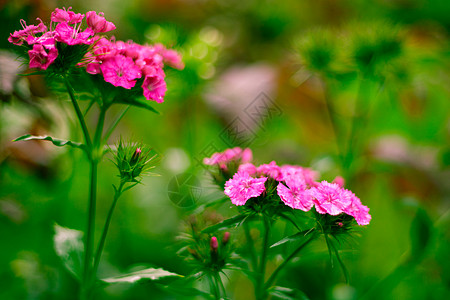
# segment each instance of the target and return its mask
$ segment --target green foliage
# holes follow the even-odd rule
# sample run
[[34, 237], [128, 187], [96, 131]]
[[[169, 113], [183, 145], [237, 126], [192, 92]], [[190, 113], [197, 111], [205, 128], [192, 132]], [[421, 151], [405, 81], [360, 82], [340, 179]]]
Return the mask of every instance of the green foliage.
[[158, 280], [167, 277], [181, 277], [181, 275], [171, 272], [165, 270], [161, 268], [150, 268], [134, 272], [113, 277], [104, 279], [102, 281], [109, 284], [124, 283], [135, 283], [142, 280]]
[[59, 256], [67, 270], [74, 275], [76, 279], [81, 280], [82, 268], [82, 262], [84, 247], [82, 239], [83, 235], [81, 231], [71, 229], [60, 226], [55, 223], [54, 227], [55, 231], [54, 240], [54, 248], [57, 255]]
[[85, 151], [86, 151], [86, 149], [85, 145], [80, 143], [67, 140], [65, 140], [54, 138], [50, 136], [35, 136], [28, 134], [22, 136], [15, 139], [13, 140], [16, 141], [23, 141], [38, 140], [42, 140], [49, 141], [54, 145], [59, 147], [68, 146], [81, 149]]

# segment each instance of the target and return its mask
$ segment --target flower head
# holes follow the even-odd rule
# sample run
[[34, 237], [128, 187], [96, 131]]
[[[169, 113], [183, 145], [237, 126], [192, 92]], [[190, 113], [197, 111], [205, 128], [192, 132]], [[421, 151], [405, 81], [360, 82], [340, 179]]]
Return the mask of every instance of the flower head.
[[351, 191], [347, 190], [345, 190], [345, 192], [351, 200], [351, 202], [344, 210], [345, 213], [354, 217], [356, 221], [359, 225], [367, 225], [369, 224], [371, 219], [371, 215], [367, 212], [369, 212], [369, 208], [368, 207], [363, 205], [358, 197], [354, 195]]
[[242, 149], [238, 147], [227, 149], [223, 152], [219, 153], [215, 153], [209, 158], [205, 158], [203, 162], [207, 165], [218, 165], [222, 168], [226, 168], [226, 164], [235, 161], [244, 164], [250, 162], [252, 159], [252, 151], [248, 148]]
[[266, 176], [268, 176], [278, 181], [281, 181], [283, 178], [282, 173], [280, 167], [275, 163], [277, 162], [273, 161], [268, 164], [263, 164], [258, 167], [257, 168], [257, 173]]
[[282, 183], [280, 182], [277, 187], [277, 191], [280, 198], [284, 203], [292, 208], [301, 210], [305, 211], [309, 211], [312, 207], [314, 203], [313, 202], [310, 192], [306, 188], [306, 184], [304, 180], [299, 178], [286, 181], [287, 187]]
[[257, 178], [253, 178], [248, 174], [244, 172], [238, 172], [230, 179], [225, 183], [225, 194], [230, 197], [232, 203], [238, 206], [243, 205], [251, 198], [260, 196], [265, 190], [265, 183], [268, 177]]
[[317, 211], [321, 214], [337, 215], [343, 212], [346, 207], [351, 204], [351, 198], [347, 190], [341, 188], [338, 184], [334, 183], [329, 183], [325, 181], [321, 181], [316, 187], [311, 188], [310, 192], [314, 200], [313, 200]]
[[111, 22], [106, 21], [106, 20], [103, 15], [103, 12], [97, 13], [93, 11], [90, 11], [86, 13], [86, 21], [88, 26], [96, 33], [102, 33], [110, 31], [116, 29], [115, 25]]
[[136, 79], [141, 77], [141, 73], [140, 69], [136, 66], [131, 58], [122, 55], [118, 55], [113, 57], [105, 59], [100, 67], [105, 81], [110, 83], [117, 87], [120, 86], [127, 89], [131, 89], [136, 83]]

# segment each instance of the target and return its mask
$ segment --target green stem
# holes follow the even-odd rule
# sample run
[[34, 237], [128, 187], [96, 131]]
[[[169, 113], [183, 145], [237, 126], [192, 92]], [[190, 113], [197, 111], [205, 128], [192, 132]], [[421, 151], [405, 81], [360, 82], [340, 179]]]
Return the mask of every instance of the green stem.
[[267, 254], [269, 246], [270, 228], [270, 222], [268, 218], [264, 216], [264, 232], [265, 230], [262, 248], [262, 252], [260, 260], [259, 271], [258, 278], [256, 286], [256, 299], [265, 299], [266, 294], [266, 290], [264, 287], [265, 274], [267, 258]]
[[279, 265], [275, 271], [274, 271], [265, 284], [265, 290], [266, 290], [271, 287], [279, 273], [293, 258], [297, 256], [298, 253], [317, 237], [317, 236], [316, 232], [313, 232], [307, 240], [305, 241], [295, 250], [283, 261], [283, 263]]
[[210, 275], [208, 276], [210, 284], [211, 292], [214, 296], [216, 300], [220, 300], [220, 292], [218, 288], [217, 284], [214, 279], [215, 279], [213, 275]]
[[250, 253], [251, 259], [252, 268], [256, 273], [257, 267], [257, 260], [256, 253], [252, 237], [251, 236], [248, 224], [249, 223], [245, 222], [243, 224], [244, 230], [246, 237], [248, 249]]
[[87, 128], [83, 115], [75, 97], [73, 88], [72, 87], [67, 77], [65, 77], [64, 80], [65, 85], [70, 97], [71, 101], [73, 105], [78, 119], [82, 129], [86, 144], [89, 150], [92, 148], [92, 144], [88, 129]]
[[128, 105], [115, 120], [111, 126], [110, 127], [105, 134], [104, 138], [104, 142], [107, 143], [107, 141], [114, 130], [120, 121], [129, 109], [130, 107], [130, 105]]
[[328, 90], [327, 89], [325, 82], [323, 84], [323, 90], [326, 107], [327, 111], [330, 121], [334, 136], [337, 150], [337, 154], [340, 160], [342, 168], [344, 168], [344, 150], [341, 144], [340, 140], [339, 128], [334, 111], [333, 105], [330, 99]]
[[89, 201], [88, 218], [87, 231], [84, 250], [85, 250], [84, 263], [83, 281], [82, 292], [84, 293], [83, 297], [86, 299], [90, 299], [91, 281], [91, 273], [92, 259], [94, 239], [95, 219], [96, 209], [96, 202], [97, 180], [97, 172], [98, 162], [91, 159], [90, 172], [90, 186]]
[[110, 223], [112, 218], [113, 212], [116, 206], [117, 202], [120, 197], [122, 193], [122, 190], [126, 182], [125, 181], [121, 181], [118, 189], [116, 190], [113, 201], [108, 213], [100, 240], [98, 246], [94, 260], [94, 265], [92, 273], [94, 277], [95, 276], [97, 272], [102, 253], [106, 239], [106, 238], [109, 228]]
[[219, 287], [223, 294], [223, 298], [227, 299], [226, 294], [226, 292], [225, 287], [222, 281], [221, 277], [219, 273], [218, 272], [215, 276], [216, 278], [216, 282], [217, 282]]

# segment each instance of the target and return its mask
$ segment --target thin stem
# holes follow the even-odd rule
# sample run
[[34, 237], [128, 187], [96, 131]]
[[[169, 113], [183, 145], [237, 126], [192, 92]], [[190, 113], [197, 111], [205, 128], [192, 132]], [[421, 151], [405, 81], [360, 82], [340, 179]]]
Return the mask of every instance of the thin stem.
[[335, 140], [337, 152], [337, 154], [341, 162], [341, 165], [343, 169], [344, 167], [344, 150], [340, 142], [340, 132], [339, 128], [334, 111], [333, 105], [329, 96], [329, 93], [326, 85], [324, 81], [323, 86], [323, 88], [324, 98], [327, 110], [328, 115], [329, 117]]
[[216, 277], [216, 282], [217, 282], [219, 287], [222, 291], [223, 295], [223, 298], [227, 299], [226, 294], [226, 292], [225, 287], [221, 278], [220, 273], [217, 273], [215, 277]]
[[92, 144], [88, 129], [87, 128], [83, 115], [75, 97], [73, 89], [67, 77], [65, 77], [64, 80], [65, 85], [70, 97], [71, 101], [73, 105], [78, 119], [81, 126], [82, 130], [88, 149], [92, 149]]
[[315, 233], [314, 231], [306, 241], [305, 241], [284, 260], [283, 263], [279, 265], [275, 271], [274, 271], [265, 284], [265, 289], [268, 289], [274, 282], [279, 273], [293, 258], [297, 256], [298, 253], [317, 237], [316, 231]]
[[208, 277], [210, 284], [211, 292], [214, 296], [216, 300], [220, 300], [220, 291], [218, 289], [217, 283], [216, 283], [214, 279], [215, 279], [213, 275], [209, 275]]
[[128, 105], [121, 113], [116, 119], [107, 131], [104, 137], [104, 142], [107, 143], [107, 141], [114, 130], [120, 121], [129, 109], [130, 107], [130, 105]]
[[260, 260], [259, 271], [257, 283], [256, 288], [257, 289], [256, 294], [256, 298], [259, 299], [264, 299], [266, 294], [266, 290], [264, 287], [265, 274], [267, 258], [267, 254], [269, 246], [270, 228], [270, 222], [267, 217], [264, 217], [264, 230], [265, 230], [262, 248], [262, 252]]
[[106, 239], [107, 234], [109, 229], [110, 221], [111, 223], [113, 213], [117, 203], [117, 201], [120, 197], [122, 193], [123, 186], [124, 186], [126, 182], [125, 181], [121, 181], [118, 189], [116, 190], [113, 201], [109, 210], [107, 217], [100, 240], [98, 246], [94, 260], [94, 265], [92, 274], [95, 276], [97, 272], [102, 253]]
[[85, 243], [84, 271], [83, 280], [83, 288], [85, 296], [88, 300], [90, 291], [91, 285], [91, 271], [93, 250], [95, 225], [96, 205], [97, 176], [97, 172], [98, 162], [91, 159], [90, 174], [90, 188], [89, 201], [88, 218], [87, 231]]
[[257, 269], [257, 260], [256, 253], [254, 245], [247, 222], [244, 222], [243, 224], [244, 230], [246, 237], [248, 249], [250, 253], [252, 266], [253, 271], [256, 271]]

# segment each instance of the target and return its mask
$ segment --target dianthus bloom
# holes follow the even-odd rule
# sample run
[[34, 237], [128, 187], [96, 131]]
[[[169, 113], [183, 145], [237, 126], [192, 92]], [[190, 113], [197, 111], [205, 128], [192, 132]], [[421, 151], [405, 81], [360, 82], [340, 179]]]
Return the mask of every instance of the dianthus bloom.
[[225, 188], [224, 193], [230, 197], [232, 203], [238, 206], [243, 205], [251, 198], [260, 196], [265, 190], [265, 183], [268, 177], [257, 178], [253, 178], [248, 174], [244, 172], [239, 172], [234, 175], [232, 179], [228, 180], [225, 184]]
[[268, 176], [278, 181], [281, 181], [283, 178], [281, 170], [279, 166], [277, 165], [275, 161], [273, 161], [268, 164], [263, 164], [258, 167], [257, 168], [257, 173], [263, 175]]
[[350, 197], [351, 201], [350, 205], [347, 206], [344, 210], [345, 213], [354, 217], [356, 221], [359, 225], [367, 225], [369, 224], [371, 219], [371, 215], [367, 212], [369, 212], [369, 208], [366, 206], [362, 205], [362, 204], [359, 198], [352, 193], [352, 192], [347, 190], [348, 196]]
[[307, 190], [307, 186], [305, 182], [302, 178], [293, 178], [286, 181], [287, 188], [283, 183], [280, 182], [277, 187], [277, 192], [283, 202], [290, 207], [295, 209], [299, 209], [304, 211], [308, 211], [312, 208], [313, 204], [312, 198], [309, 190]]
[[284, 165], [280, 167], [280, 169], [282, 174], [283, 180], [288, 180], [291, 178], [300, 178], [304, 180], [307, 185], [311, 187], [315, 185], [318, 177], [318, 173], [308, 168], [304, 168], [299, 166], [289, 165]]
[[86, 55], [86, 71], [91, 74], [101, 74], [105, 80], [115, 86], [130, 89], [136, 85], [138, 79], [143, 79], [141, 86], [143, 90], [143, 94], [148, 100], [152, 100], [160, 103], [162, 102], [166, 91], [165, 75], [163, 68], [165, 63], [180, 69], [184, 67], [180, 57], [175, 51], [166, 49], [161, 45], [150, 46], [137, 44], [131, 41], [126, 42], [111, 40], [102, 37], [93, 47], [92, 51]]
[[316, 187], [311, 188], [311, 194], [314, 199], [314, 202], [317, 212], [324, 214], [337, 215], [343, 212], [345, 208], [351, 204], [351, 198], [348, 190], [342, 189], [338, 184], [334, 183], [329, 183], [325, 181], [321, 181]]
[[252, 152], [249, 148], [243, 149], [237, 147], [228, 149], [223, 152], [219, 153], [215, 153], [209, 158], [205, 158], [203, 162], [207, 165], [219, 165], [222, 169], [226, 169], [226, 164], [235, 161], [243, 164], [248, 163], [252, 160]]
[[[23, 29], [12, 33], [8, 39], [12, 44], [28, 46], [30, 61], [30, 68], [46, 70], [60, 57], [57, 66], [65, 66], [67, 56], [73, 58], [73, 53], [77, 54], [77, 61], [71, 61], [63, 71], [67, 70], [73, 62], [79, 67], [85, 67], [88, 74], [101, 74], [106, 82], [110, 83], [114, 86], [130, 90], [137, 85], [142, 89], [142, 93], [146, 99], [155, 101], [159, 103], [163, 102], [166, 90], [165, 75], [162, 67], [166, 64], [178, 69], [184, 68], [181, 57], [176, 51], [165, 48], [161, 43], [153, 46], [137, 44], [131, 41], [127, 42], [104, 38], [101, 34], [116, 29], [115, 25], [105, 19], [102, 12], [98, 13], [89, 10], [86, 15], [73, 12], [69, 9], [57, 9], [51, 15], [51, 23], [48, 29], [39, 18], [39, 25], [28, 25], [22, 20]], [[84, 48], [70, 48], [78, 45], [89, 45]], [[66, 45], [70, 47], [58, 47], [58, 43]], [[83, 19], [87, 26], [82, 30]], [[63, 49], [64, 53], [58, 53], [58, 49]]]
[[91, 45], [98, 39], [93, 29], [89, 27], [82, 31], [81, 24], [84, 18], [84, 14], [79, 14], [75, 13], [69, 9], [61, 9], [57, 8], [51, 15], [51, 21], [50, 28], [44, 25], [41, 19], [37, 19], [40, 23], [37, 25], [27, 25], [22, 19], [21, 22], [23, 29], [10, 34], [8, 41], [16, 45], [22, 45], [32, 49], [28, 51], [30, 59], [30, 68], [35, 68], [45, 70], [55, 61], [59, 54], [55, 43], [62, 43], [68, 45]]

